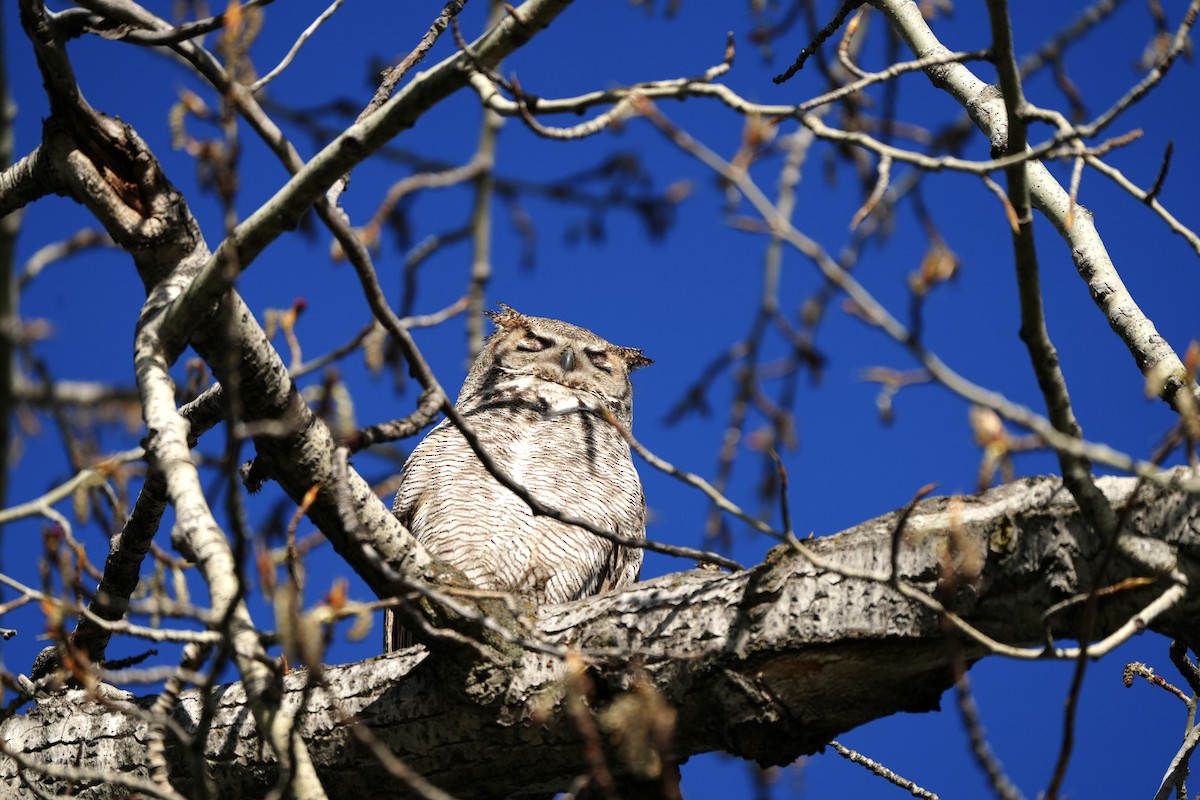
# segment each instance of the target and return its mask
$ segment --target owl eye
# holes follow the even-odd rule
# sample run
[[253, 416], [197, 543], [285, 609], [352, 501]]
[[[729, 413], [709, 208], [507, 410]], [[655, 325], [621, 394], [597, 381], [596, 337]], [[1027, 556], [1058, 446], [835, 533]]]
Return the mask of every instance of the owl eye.
[[611, 373], [613, 368], [605, 353], [601, 352], [589, 352], [588, 355], [590, 360], [595, 367], [607, 373]]
[[527, 352], [536, 352], [541, 351], [553, 343], [549, 340], [541, 337], [531, 335], [517, 342], [516, 349]]

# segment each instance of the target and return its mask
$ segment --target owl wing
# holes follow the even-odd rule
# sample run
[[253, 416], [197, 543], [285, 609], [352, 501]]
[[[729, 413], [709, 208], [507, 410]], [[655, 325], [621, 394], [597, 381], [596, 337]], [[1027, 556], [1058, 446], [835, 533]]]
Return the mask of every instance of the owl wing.
[[411, 531], [414, 507], [419, 501], [430, 478], [429, 472], [436, 467], [437, 451], [449, 421], [444, 419], [434, 427], [411, 452], [401, 472], [399, 489], [393, 503], [392, 513]]
[[[392, 512], [401, 524], [419, 541], [426, 545], [430, 533], [427, 514], [425, 508], [435, 476], [435, 471], [454, 461], [443, 459], [440, 451], [444, 449], [445, 429], [450, 421], [444, 420], [431, 430], [410, 454], [401, 472], [400, 485], [393, 503]], [[413, 646], [416, 642], [410, 632], [401, 626], [394, 611], [389, 608], [384, 612], [384, 653]]]
[[444, 420], [429, 432], [411, 453], [401, 473], [400, 484], [393, 506], [393, 512], [415, 537], [436, 556], [450, 562], [465, 572], [470, 572], [475, 558], [474, 548], [479, 544], [481, 518], [494, 504], [499, 486], [490, 481], [486, 471], [461, 435], [448, 420]]
[[[637, 548], [614, 545], [597, 589], [597, 594], [620, 589], [636, 583], [639, 578], [645, 552], [641, 548]], [[628, 538], [645, 538], [645, 504], [639, 484], [638, 502], [627, 509], [625, 524], [618, 524], [616, 532]]]
[[[581, 414], [577, 417], [583, 422], [591, 446], [583, 449], [590, 452], [588, 463], [591, 472], [591, 480], [586, 481], [587, 490], [574, 497], [559, 495], [562, 510], [592, 522], [595, 526], [627, 538], [640, 539], [645, 537], [646, 508], [642, 486], [627, 443], [617, 430], [592, 414]], [[639, 579], [643, 558], [643, 549], [619, 545], [585, 531], [577, 532], [588, 540], [588, 545], [580, 549], [590, 554], [589, 566], [596, 578], [580, 588], [579, 597], [619, 589], [634, 583]]]

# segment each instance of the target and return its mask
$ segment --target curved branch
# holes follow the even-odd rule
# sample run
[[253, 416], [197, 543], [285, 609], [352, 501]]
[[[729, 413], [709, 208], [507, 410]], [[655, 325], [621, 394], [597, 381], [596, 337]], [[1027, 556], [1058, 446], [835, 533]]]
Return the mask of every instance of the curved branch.
[[50, 165], [50, 159], [45, 157], [42, 148], [38, 147], [0, 173], [0, 217], [4, 217], [49, 194], [65, 194], [65, 188]]

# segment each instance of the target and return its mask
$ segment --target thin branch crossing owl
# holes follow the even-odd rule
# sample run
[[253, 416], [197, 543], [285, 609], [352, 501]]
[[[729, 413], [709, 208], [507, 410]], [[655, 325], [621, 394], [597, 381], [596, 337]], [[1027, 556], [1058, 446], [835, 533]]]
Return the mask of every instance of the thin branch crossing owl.
[[[540, 502], [568, 516], [627, 537], [645, 537], [645, 505], [641, 484], [625, 438], [599, 411], [605, 407], [628, 429], [632, 424], [631, 372], [652, 362], [638, 349], [615, 346], [588, 330], [558, 320], [527, 316], [506, 306], [490, 315], [496, 327], [469, 371], [455, 405], [495, 463]], [[393, 511], [426, 548], [464, 573], [477, 588], [523, 595], [538, 604], [568, 601], [631, 584], [638, 579], [643, 551], [618, 545], [588, 531], [545, 516], [535, 516], [523, 500], [496, 481], [452, 423], [445, 419], [414, 449], [403, 469]], [[388, 650], [405, 644], [389, 610], [384, 632]]]

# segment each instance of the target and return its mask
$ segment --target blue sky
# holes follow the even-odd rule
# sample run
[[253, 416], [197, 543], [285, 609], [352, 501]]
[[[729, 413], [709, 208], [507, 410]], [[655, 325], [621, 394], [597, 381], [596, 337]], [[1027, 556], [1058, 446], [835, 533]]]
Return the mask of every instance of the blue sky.
[[[619, 153], [636, 154], [642, 193], [687, 180], [694, 192], [678, 206], [666, 237], [650, 238], [640, 218], [621, 207], [604, 212], [602, 239], [575, 235], [589, 219], [581, 208], [530, 194], [520, 200], [536, 224], [535, 264], [522, 265], [522, 239], [498, 203], [489, 300], [584, 325], [618, 344], [643, 348], [657, 363], [636, 375], [636, 433], [657, 454], [700, 475], [712, 475], [734, 382], [726, 372], [710, 388], [713, 413], [666, 426], [663, 419], [709, 363], [750, 329], [760, 291], [766, 239], [725, 224], [725, 196], [707, 170], [636, 118], [616, 131], [578, 142], [544, 141], [509, 119], [498, 140], [498, 175], [536, 183], [578, 174]], [[906, 353], [842, 308], [838, 298], [819, 330], [817, 344], [829, 361], [819, 384], [800, 379], [796, 405], [797, 449], [785, 454], [796, 530], [826, 535], [901, 506], [923, 485], [935, 481], [938, 493], [972, 492], [979, 462], [963, 401], [932, 385], [907, 389], [896, 399], [896, 421], [885, 427], [875, 411], [876, 388], [860, 378], [868, 366], [914, 367]], [[721, 60], [728, 29], [738, 38], [738, 59], [724, 81], [749, 100], [774, 103], [801, 102], [824, 88], [819, 73], [809, 68], [781, 87], [769, 81], [808, 40], [798, 27], [777, 40], [772, 62], [750, 44], [746, 5], [685, 1], [673, 17], [612, 0], [576, 4], [504, 66], [531, 92], [550, 99], [638, 81], [698, 74]], [[944, 172], [925, 179], [923, 198], [947, 243], [962, 260], [959, 277], [935, 291], [925, 306], [925, 343], [962, 374], [1033, 408], [1043, 407], [1017, 329], [1019, 322], [1009, 233], [997, 200], [976, 178]], [[1055, 230], [1041, 222], [1036, 229], [1049, 325], [1086, 437], [1144, 457], [1173, 422], [1167, 407], [1145, 397], [1143, 377], [1090, 298]], [[1072, 797], [1152, 793], [1179, 742], [1185, 719], [1179, 702], [1143, 684], [1124, 690], [1119, 677], [1126, 660], [1145, 660], [1170, 677], [1166, 640], [1146, 635], [1090, 667], [1083, 697], [1076, 757], [1064, 788]], [[22, 292], [21, 314], [50, 322], [53, 333], [34, 347], [58, 378], [132, 384], [132, 333], [144, 294], [132, 264], [117, 251], [92, 251], [48, 268]], [[1147, 209], [1095, 172], [1087, 172], [1080, 193], [1134, 297], [1178, 353], [1200, 335], [1196, 306], [1200, 281], [1196, 254]], [[215, 101], [197, 80], [163, 57], [132, 46], [85, 37], [69, 46], [84, 94], [94, 106], [134, 125], [187, 196], [213, 247], [221, 240], [221, 212], [214, 198], [198, 191], [194, 162], [171, 147], [166, 111], [184, 89]], [[371, 60], [394, 61], [412, 47], [443, 3], [346, 4], [268, 92], [278, 104], [312, 107], [340, 98], [361, 107], [373, 92]], [[307, 356], [348, 340], [369, 318], [352, 271], [328, 258], [329, 235], [319, 230], [278, 239], [246, 272], [238, 287], [255, 313], [307, 300], [298, 330]], [[1017, 664], [989, 658], [970, 672], [993, 748], [1027, 796], [1044, 789], [1054, 766], [1070, 664]], [[1161, 199], [1185, 225], [1200, 226], [1197, 66], [1182, 58], [1163, 85], [1106, 131], [1113, 136], [1140, 127], [1145, 135], [1108, 158], [1140, 186], [1150, 186], [1169, 139], [1176, 153]], [[973, 762], [950, 694], [940, 714], [894, 716], [849, 733], [840, 739], [944, 797], [981, 796], [987, 784]], [[1065, 60], [1093, 117], [1140, 79], [1134, 66], [1155, 28], [1143, 4], [1125, 3]], [[850, 240], [849, 221], [863, 200], [857, 176], [819, 143], [803, 170], [794, 217], [797, 227], [835, 254]], [[899, 317], [907, 318], [907, 281], [929, 244], [910, 203], [898, 208], [892, 237], [866, 246], [855, 275]], [[479, 131], [476, 97], [460, 92], [396, 139], [395, 147], [454, 165], [469, 160]], [[906, 796], [830, 752], [781, 773], [771, 797]], [[4, 55], [16, 105], [16, 154], [36, 145], [47, 104], [12, 2], [4, 4]], [[698, 493], [640, 464], [651, 514], [651, 537], [698, 546], [709, 507]], [[10, 486], [10, 503], [33, 498], [70, 474], [48, 417], [39, 417], [41, 433], [24, 438]], [[714, 101], [661, 102], [660, 109], [710, 148], [729, 158], [739, 146], [745, 121]], [[396, 393], [389, 377], [372, 378], [355, 355], [339, 365], [361, 425], [407, 414], [415, 395]], [[467, 285], [471, 251], [466, 243], [444, 248], [421, 268], [415, 311], [431, 312], [458, 298]], [[93, 223], [84, 209], [63, 198], [48, 198], [27, 210], [17, 256], [20, 265], [39, 248]], [[463, 188], [420, 194], [406, 207], [413, 241], [463, 225], [470, 211], [470, 192]], [[273, 65], [323, 4], [294, 0], [267, 8], [265, 32], [251, 52], [261, 72]], [[748, 766], [725, 757], [703, 756], [684, 767], [684, 790], [691, 799], [749, 794]], [[239, 216], [246, 217], [287, 179], [277, 161], [243, 128]], [[343, 202], [354, 223], [364, 223], [388, 187], [411, 170], [381, 153], [358, 168]], [[899, 117], [912, 126], [938, 129], [961, 110], [916, 73], [900, 80]], [[1029, 53], [1080, 11], [1082, 3], [1014, 4], [1016, 49]], [[462, 325], [415, 334], [444, 385], [455, 388], [465, 371]], [[989, 44], [983, 3], [962, 3], [933, 28], [953, 50], [978, 49]], [[33, 582], [41, 522], [28, 520], [4, 530], [3, 565], [10, 574]], [[822, 284], [812, 264], [790, 251], [784, 258], [780, 305], [789, 316]], [[6, 669], [27, 673], [42, 623], [28, 606], [4, 618], [22, 633], [2, 649]], [[388, 233], [376, 261], [385, 290], [399, 298], [404, 246]], [[760, 460], [742, 445], [730, 494], [752, 510]], [[352, 574], [326, 547], [310, 564], [310, 600], [318, 599], [335, 576]], [[735, 558], [754, 563], [774, 542], [733, 523]], [[1066, 108], [1051, 74], [1030, 79], [1026, 94], [1037, 105]], [[337, 645], [329, 659], [348, 663], [377, 653], [377, 635]], [[104, 450], [132, 447], [141, 431], [111, 424], [102, 435]], [[774, 194], [781, 158], [770, 155], [751, 173], [769, 195]], [[875, 14], [863, 64], [882, 67], [882, 18]], [[355, 464], [372, 481], [386, 477], [395, 463], [364, 453]], [[97, 524], [77, 524], [93, 560], [102, 561], [106, 543]], [[1018, 474], [1052, 472], [1054, 459], [1034, 454], [1017, 460]], [[282, 495], [270, 486], [252, 507], [254, 524]], [[486, 7], [478, 0], [463, 15], [464, 30], [479, 31]], [[320, 142], [285, 124], [301, 154], [313, 154]], [[689, 566], [650, 555], [646, 577]], [[977, 134], [965, 148], [969, 157], [986, 158], [986, 142]], [[448, 36], [437, 44], [425, 67], [453, 52]], [[1164, 2], [1169, 22], [1177, 25], [1184, 4]], [[200, 453], [219, 455], [220, 436], [201, 442]], [[977, 75], [995, 81], [989, 64], [975, 63]], [[1066, 182], [1071, 165], [1057, 162], [1053, 173]], [[114, 655], [137, 651], [134, 644], [114, 644]], [[192, 120], [193, 134], [214, 133]], [[260, 602], [262, 625], [274, 625]]]

